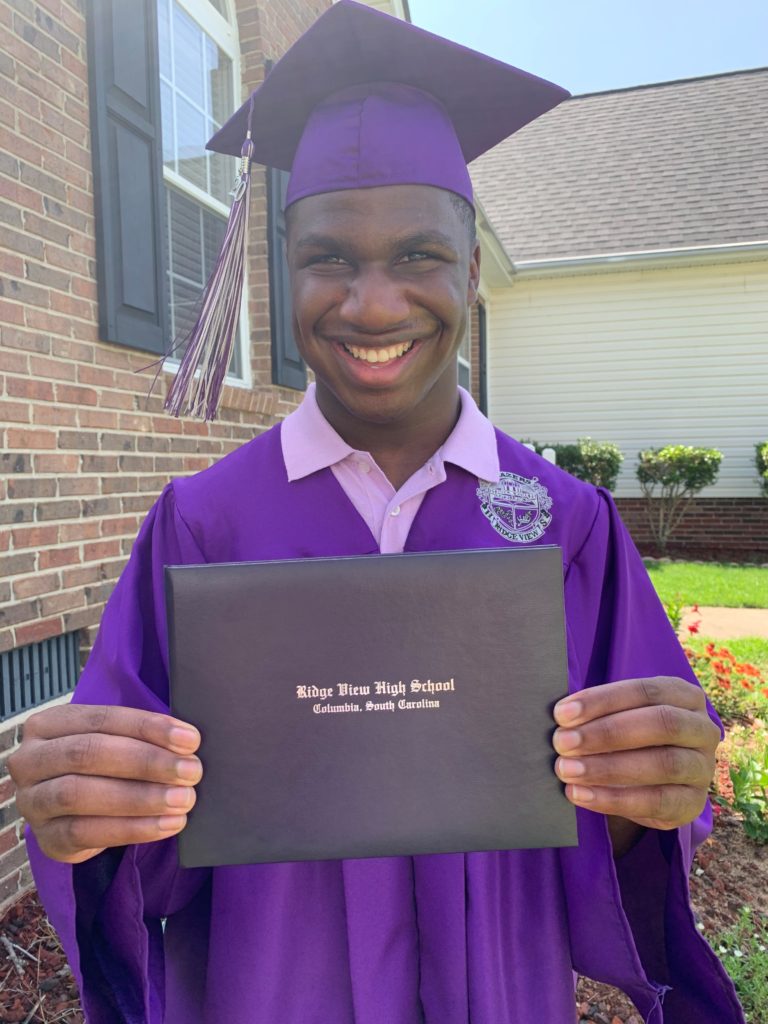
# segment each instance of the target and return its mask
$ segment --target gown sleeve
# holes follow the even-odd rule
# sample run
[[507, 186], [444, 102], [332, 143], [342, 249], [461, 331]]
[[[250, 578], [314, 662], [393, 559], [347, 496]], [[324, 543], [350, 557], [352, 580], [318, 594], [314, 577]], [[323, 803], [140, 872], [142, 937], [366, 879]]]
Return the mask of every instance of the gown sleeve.
[[[26, 828], [28, 851], [37, 888], [49, 917], [58, 932], [79, 985], [88, 1024], [154, 1024], [164, 1019], [164, 968], [162, 950], [162, 918], [183, 910], [188, 914], [194, 902], [204, 897], [209, 871], [178, 868], [175, 837], [153, 843], [108, 850], [79, 866], [53, 861], [41, 852], [30, 829]], [[73, 703], [128, 706], [163, 713], [168, 711], [168, 668], [163, 575], [165, 564], [204, 563], [204, 557], [177, 510], [171, 483], [148, 513], [136, 540], [129, 560], [105, 608], [94, 647], [74, 693]]]
[[[669, 831], [649, 830], [631, 851], [614, 861], [605, 816], [578, 808], [579, 847], [562, 851], [574, 969], [586, 975], [626, 990], [650, 1024], [736, 1024], [744, 1019], [731, 982], [720, 962], [699, 933], [689, 904], [688, 875], [696, 848], [711, 831], [712, 814], [709, 802], [700, 816], [686, 826]], [[598, 509], [586, 540], [566, 569], [565, 588], [571, 690], [630, 678], [676, 676], [699, 685], [631, 539], [608, 492], [600, 490]], [[634, 977], [645, 977], [647, 985], [638, 987], [619, 964], [634, 963]], [[708, 714], [723, 732], [719, 719], [708, 702]]]

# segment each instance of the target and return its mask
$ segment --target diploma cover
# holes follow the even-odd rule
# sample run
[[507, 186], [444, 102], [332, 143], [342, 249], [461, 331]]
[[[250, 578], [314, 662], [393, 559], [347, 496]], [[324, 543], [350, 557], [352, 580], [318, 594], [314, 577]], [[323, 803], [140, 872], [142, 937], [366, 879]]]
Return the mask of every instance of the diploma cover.
[[172, 714], [199, 727], [204, 772], [187, 826], [179, 837], [180, 862], [185, 867], [564, 846], [577, 844], [575, 812], [554, 772], [552, 706], [568, 692], [560, 548], [538, 547], [166, 567]]

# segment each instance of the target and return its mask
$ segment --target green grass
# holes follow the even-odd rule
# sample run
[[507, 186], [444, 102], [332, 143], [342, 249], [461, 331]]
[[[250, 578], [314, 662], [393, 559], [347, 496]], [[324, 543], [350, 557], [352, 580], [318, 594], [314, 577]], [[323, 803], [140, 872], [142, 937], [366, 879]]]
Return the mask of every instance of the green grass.
[[712, 937], [710, 941], [732, 979], [743, 1006], [748, 1024], [768, 1024], [768, 929], [764, 919], [744, 908], [738, 923], [731, 928]]
[[758, 608], [768, 608], [768, 569], [756, 566], [734, 566], [718, 563], [674, 562], [662, 562], [646, 559], [645, 563], [655, 587], [663, 602], [678, 597], [687, 605]]

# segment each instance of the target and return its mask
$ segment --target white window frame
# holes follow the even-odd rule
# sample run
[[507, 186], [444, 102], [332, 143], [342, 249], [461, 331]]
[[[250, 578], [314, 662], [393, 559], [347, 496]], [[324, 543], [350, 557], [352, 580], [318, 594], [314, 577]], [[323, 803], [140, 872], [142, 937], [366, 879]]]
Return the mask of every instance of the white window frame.
[[[233, 93], [236, 107], [239, 103], [240, 89], [240, 52], [235, 13], [232, 0], [222, 0], [229, 17], [222, 16], [209, 0], [168, 0], [171, 6], [175, 2], [186, 12], [226, 55], [232, 61]], [[224, 380], [227, 385], [250, 390], [253, 384], [250, 356], [250, 333], [248, 309], [248, 270], [246, 261], [239, 319], [239, 335], [241, 378], [227, 373]], [[214, 212], [228, 218], [229, 207], [163, 163], [163, 181], [183, 194]], [[174, 374], [178, 372], [181, 360], [170, 355], [163, 363], [163, 369]], [[237, 166], [237, 161], [233, 156], [232, 161], [233, 182]], [[172, 94], [174, 105], [176, 100], [175, 90]], [[171, 32], [171, 45], [173, 48], [173, 36]]]

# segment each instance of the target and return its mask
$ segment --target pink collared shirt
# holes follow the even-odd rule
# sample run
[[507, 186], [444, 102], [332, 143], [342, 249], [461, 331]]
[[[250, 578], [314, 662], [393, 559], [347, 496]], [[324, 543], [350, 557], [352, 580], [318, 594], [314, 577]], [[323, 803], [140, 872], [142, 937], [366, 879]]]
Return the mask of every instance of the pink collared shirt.
[[370, 453], [354, 449], [343, 440], [321, 413], [316, 400], [315, 387], [313, 382], [308, 388], [302, 404], [284, 420], [281, 432], [282, 451], [289, 481], [295, 481], [329, 466], [355, 508], [365, 521], [383, 553], [399, 553], [403, 551], [411, 525], [427, 491], [446, 480], [445, 462], [451, 462], [482, 480], [498, 482], [500, 469], [494, 427], [481, 412], [468, 392], [460, 387], [461, 411], [456, 426], [436, 453], [396, 491]]

